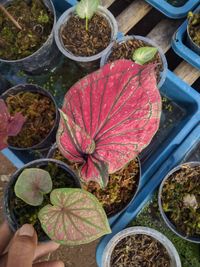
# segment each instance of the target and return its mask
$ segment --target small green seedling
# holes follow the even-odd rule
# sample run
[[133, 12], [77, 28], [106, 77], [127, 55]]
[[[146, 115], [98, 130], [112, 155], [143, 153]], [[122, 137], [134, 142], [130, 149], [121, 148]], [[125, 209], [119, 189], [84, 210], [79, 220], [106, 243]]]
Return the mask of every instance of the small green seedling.
[[153, 47], [141, 47], [137, 49], [136, 49], [133, 54], [132, 58], [134, 62], [140, 65], [143, 65], [153, 59], [156, 54], [158, 50], [157, 48]]
[[88, 27], [89, 19], [91, 19], [96, 11], [97, 11], [99, 4], [99, 0], [81, 0], [76, 6], [76, 12], [81, 19], [85, 19], [86, 21], [86, 31], [88, 31]]
[[75, 188], [61, 188], [52, 190], [52, 180], [48, 172], [37, 168], [30, 168], [23, 171], [16, 182], [14, 190], [16, 195], [26, 203], [33, 206], [38, 206], [43, 204], [43, 195], [50, 193], [50, 197], [49, 204], [41, 208], [37, 215], [41, 224], [43, 230], [48, 235], [50, 239], [58, 243], [68, 245], [78, 245], [91, 242], [100, 237], [111, 232], [107, 217], [105, 212], [98, 200], [90, 193], [84, 190]]

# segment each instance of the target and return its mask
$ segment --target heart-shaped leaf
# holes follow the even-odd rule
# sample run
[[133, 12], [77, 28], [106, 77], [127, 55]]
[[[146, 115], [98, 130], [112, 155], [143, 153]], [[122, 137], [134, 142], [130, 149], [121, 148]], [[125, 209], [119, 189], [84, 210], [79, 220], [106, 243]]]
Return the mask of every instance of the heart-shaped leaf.
[[43, 195], [46, 194], [50, 193], [52, 189], [52, 180], [50, 174], [46, 171], [41, 169], [35, 168], [24, 169], [23, 171], [18, 178], [14, 188], [16, 196], [21, 199], [28, 204], [34, 206], [38, 206], [42, 204], [43, 200]]
[[76, 11], [79, 17], [83, 19], [87, 18], [90, 19], [91, 19], [94, 14], [96, 11], [99, 5], [99, 0], [81, 0], [81, 1], [77, 3], [76, 7]]
[[[83, 164], [80, 175], [83, 182], [95, 181], [105, 186], [108, 180], [108, 173], [113, 173], [120, 169], [135, 157], [149, 144], [159, 127], [161, 112], [161, 99], [157, 85], [154, 68], [153, 64], [141, 66], [132, 61], [122, 59], [106, 65], [99, 70], [87, 76], [75, 84], [66, 94], [62, 110], [68, 119], [64, 122], [69, 125], [64, 127], [61, 119], [57, 136], [57, 141], [58, 147], [63, 155], [68, 159]], [[94, 150], [88, 154], [88, 140], [95, 142]], [[72, 128], [73, 122], [76, 127], [73, 127], [73, 134], [68, 130], [69, 126]], [[84, 139], [87, 135], [89, 139]]]
[[158, 50], [157, 48], [153, 47], [141, 47], [137, 49], [136, 49], [133, 54], [132, 58], [135, 62], [136, 63], [142, 65], [143, 65], [153, 59], [156, 54]]
[[43, 229], [50, 239], [55, 241], [61, 244], [72, 245], [78, 245], [88, 243], [106, 234], [110, 233], [110, 228], [108, 223], [106, 214], [101, 205], [95, 197], [90, 193], [81, 189], [62, 188], [64, 189], [56, 189], [52, 191], [50, 197], [52, 205], [48, 205], [41, 209], [38, 215], [40, 221]]

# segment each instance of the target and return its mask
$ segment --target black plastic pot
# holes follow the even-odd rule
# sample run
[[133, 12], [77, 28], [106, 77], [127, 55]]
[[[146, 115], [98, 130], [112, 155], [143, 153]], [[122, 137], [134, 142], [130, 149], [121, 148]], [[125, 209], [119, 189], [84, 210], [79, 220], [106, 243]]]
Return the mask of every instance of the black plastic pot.
[[[24, 169], [31, 168], [40, 168], [40, 167], [48, 165], [48, 163], [54, 163], [65, 171], [66, 171], [66, 173], [70, 174], [72, 180], [74, 184], [74, 188], [81, 188], [80, 182], [77, 176], [76, 175], [67, 165], [60, 161], [52, 159], [39, 159], [41, 160], [36, 160], [29, 163], [25, 165], [20, 169], [18, 170], [12, 175], [10, 180], [5, 190], [4, 194], [3, 203], [4, 215], [12, 231], [14, 232], [22, 226], [18, 224], [18, 223], [15, 215], [13, 210], [11, 210], [11, 203], [13, 199], [14, 195], [14, 186], [19, 176], [22, 172]], [[46, 241], [50, 239], [46, 236], [46, 239], [39, 239], [39, 241]]]
[[3, 98], [5, 101], [8, 96], [17, 94], [20, 92], [32, 92], [39, 93], [45, 96], [49, 97], [54, 104], [56, 112], [56, 115], [54, 124], [51, 130], [44, 140], [43, 140], [39, 143], [31, 147], [23, 148], [14, 147], [9, 145], [9, 148], [12, 149], [20, 151], [35, 150], [39, 150], [43, 149], [48, 148], [55, 142], [55, 138], [58, 127], [60, 117], [56, 102], [55, 101], [53, 97], [49, 92], [42, 88], [37, 85], [29, 84], [20, 84], [9, 89], [4, 93], [1, 96], [2, 100]]
[[0, 73], [0, 94], [3, 94], [6, 90], [10, 88], [11, 85], [10, 84]]
[[[135, 192], [130, 200], [122, 209], [117, 211], [116, 213], [111, 215], [107, 215], [108, 218], [111, 219], [115, 218], [116, 215], [116, 217], [120, 214], [126, 210], [129, 206], [130, 205], [131, 205], [135, 198], [140, 188], [141, 178], [141, 163], [139, 157], [136, 159], [138, 159], [139, 169], [139, 176], [138, 181], [137, 188]], [[56, 143], [54, 144], [53, 144], [49, 151], [47, 155], [47, 158], [52, 158], [54, 155], [56, 149], [58, 148]]]

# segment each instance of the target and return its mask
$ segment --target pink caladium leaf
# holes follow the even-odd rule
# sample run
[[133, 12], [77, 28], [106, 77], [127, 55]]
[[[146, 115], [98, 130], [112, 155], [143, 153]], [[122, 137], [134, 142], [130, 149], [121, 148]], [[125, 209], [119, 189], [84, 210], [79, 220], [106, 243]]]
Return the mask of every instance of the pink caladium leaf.
[[1, 98], [0, 100], [0, 150], [1, 150], [7, 147], [7, 140], [8, 136], [15, 136], [20, 132], [23, 125], [25, 121], [25, 117], [20, 113], [17, 113], [13, 116], [10, 115], [7, 107], [5, 103]]
[[[150, 64], [142, 66], [128, 60], [119, 60], [106, 65], [99, 70], [87, 76], [75, 84], [66, 94], [62, 110], [75, 126], [74, 131], [78, 128], [78, 133], [71, 135], [64, 129], [62, 119], [59, 128], [64, 131], [58, 130], [57, 139], [58, 146], [62, 154], [71, 161], [77, 161], [83, 164], [80, 175], [83, 181], [86, 182], [93, 180], [102, 184], [106, 185], [107, 179], [102, 179], [102, 173], [106, 178], [106, 173], [113, 173], [120, 169], [131, 160], [135, 158], [151, 141], [159, 127], [161, 112], [161, 99], [156, 80], [155, 73], [155, 65]], [[95, 145], [91, 154], [86, 151], [87, 146], [80, 142], [85, 139], [79, 138], [78, 142], [73, 141], [76, 135], [83, 135], [90, 136]], [[73, 157], [68, 157], [70, 153]], [[107, 166], [107, 171], [104, 167]]]
[[37, 168], [30, 168], [23, 170], [23, 171], [18, 178], [15, 184], [14, 190], [17, 197], [21, 199], [28, 204], [32, 206], [37, 206], [41, 205], [43, 201], [44, 195], [50, 193], [52, 189], [52, 180], [50, 175], [47, 171]]
[[68, 245], [78, 245], [88, 243], [102, 236], [111, 232], [110, 229], [106, 214], [102, 206], [94, 196], [90, 193], [81, 189], [67, 188], [63, 188], [61, 189], [56, 189], [51, 192], [50, 198], [52, 205], [47, 205], [41, 209], [38, 215], [41, 225], [46, 234], [50, 237], [50, 239], [58, 243]]

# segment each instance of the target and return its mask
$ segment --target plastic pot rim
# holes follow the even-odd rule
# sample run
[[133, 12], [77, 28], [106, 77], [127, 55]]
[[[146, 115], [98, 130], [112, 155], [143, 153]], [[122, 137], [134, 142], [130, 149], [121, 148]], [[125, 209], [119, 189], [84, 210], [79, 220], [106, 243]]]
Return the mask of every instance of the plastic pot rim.
[[101, 58], [100, 65], [100, 67], [104, 66], [107, 62], [108, 57], [109, 57], [112, 51], [112, 49], [115, 43], [120, 43], [118, 44], [125, 42], [129, 40], [135, 39], [143, 41], [157, 48], [163, 65], [163, 71], [159, 73], [161, 78], [158, 84], [159, 89], [163, 84], [165, 81], [167, 74], [168, 65], [167, 62], [165, 55], [162, 49], [153, 41], [150, 38], [142, 36], [136, 35], [127, 35], [125, 36], [120, 38], [112, 42], [109, 48], [109, 50], [104, 53], [103, 54]]
[[72, 60], [85, 63], [95, 61], [101, 58], [102, 54], [105, 52], [109, 51], [110, 48], [113, 40], [117, 39], [118, 27], [117, 23], [115, 19], [115, 18], [109, 10], [102, 6], [99, 6], [97, 11], [105, 17], [107, 18], [109, 17], [114, 27], [110, 26], [113, 32], [113, 36], [111, 36], [110, 44], [103, 50], [97, 54], [96, 55], [88, 56], [76, 56], [71, 52], [65, 48], [63, 44], [62, 39], [60, 36], [60, 30], [62, 26], [62, 25], [66, 24], [67, 21], [71, 14], [75, 12], [76, 7], [72, 7], [65, 11], [58, 20], [54, 29], [54, 36], [56, 44], [58, 48], [62, 53], [63, 55]]
[[191, 167], [200, 166], [200, 162], [196, 161], [192, 161], [190, 162], [186, 162], [177, 166], [170, 171], [168, 173], [164, 178], [162, 181], [162, 183], [160, 185], [158, 195], [158, 203], [160, 212], [163, 219], [169, 229], [175, 234], [181, 238], [187, 241], [194, 243], [200, 244], [200, 237], [198, 238], [192, 237], [188, 237], [183, 234], [176, 229], [176, 228], [168, 218], [165, 213], [162, 206], [161, 195], [162, 197], [162, 190], [166, 180], [171, 177], [172, 174], [181, 169], [181, 167], [185, 165], [189, 165]]
[[176, 265], [172, 265], [171, 267], [181, 267], [181, 263], [179, 255], [176, 249], [170, 240], [164, 235], [158, 231], [154, 229], [147, 227], [140, 226], [136, 226], [134, 227], [130, 227], [123, 230], [118, 233], [109, 241], [104, 250], [102, 257], [102, 262], [101, 267], [111, 267], [110, 262], [112, 253], [116, 245], [123, 239], [128, 236], [134, 235], [137, 234], [143, 234], [148, 235], [159, 241], [166, 249], [171, 260], [172, 259]]
[[[34, 88], [35, 86], [36, 92], [36, 93], [40, 93], [45, 96], [48, 96], [51, 100], [54, 105], [55, 109], [55, 120], [53, 125], [47, 136], [39, 143], [31, 147], [27, 147], [23, 148], [19, 147], [14, 147], [8, 144], [8, 147], [11, 149], [20, 151], [31, 150], [40, 149], [40, 148], [45, 141], [49, 138], [54, 131], [57, 126], [57, 124], [59, 120], [59, 114], [58, 107], [54, 98], [50, 92], [43, 88], [38, 85], [34, 84], [19, 84], [10, 88], [3, 93], [0, 97], [1, 98], [6, 99], [5, 95], [9, 94], [9, 91], [13, 90], [14, 89], [18, 89], [18, 87], [22, 87], [22, 91], [25, 91], [27, 86], [28, 87], [33, 87], [33, 88], [31, 88], [31, 92], [34, 92]], [[27, 92], [30, 91], [28, 88]], [[40, 92], [37, 91], [39, 88]], [[11, 96], [12, 94], [12, 93], [10, 94]], [[19, 89], [19, 91], [18, 94], [20, 91]]]

